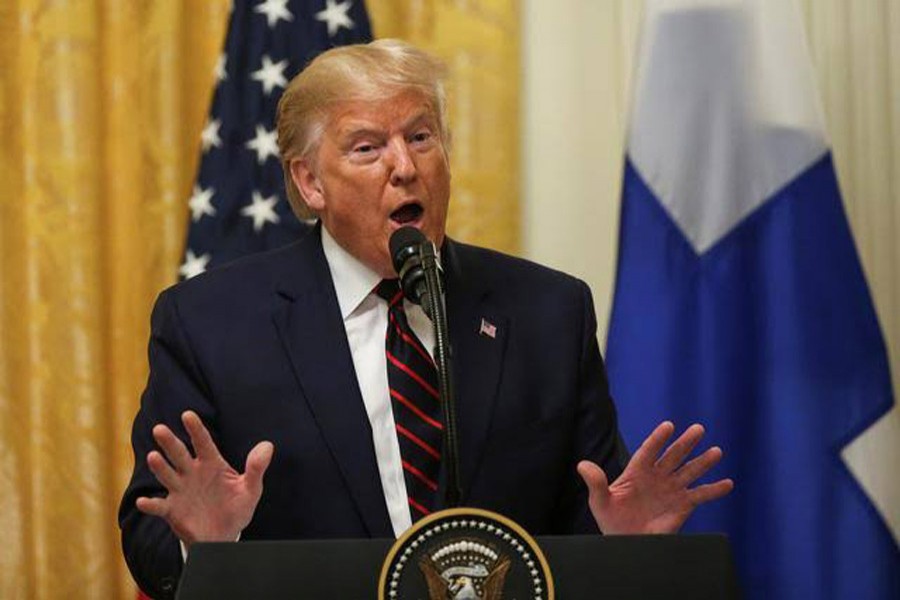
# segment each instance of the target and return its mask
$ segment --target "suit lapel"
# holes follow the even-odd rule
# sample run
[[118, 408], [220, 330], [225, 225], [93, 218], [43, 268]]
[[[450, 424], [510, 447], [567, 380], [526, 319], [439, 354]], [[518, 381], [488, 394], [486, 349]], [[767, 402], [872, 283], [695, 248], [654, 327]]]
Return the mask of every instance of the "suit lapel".
[[[466, 502], [468, 489], [476, 473], [487, 439], [498, 391], [509, 328], [509, 319], [492, 305], [487, 283], [473, 272], [474, 265], [462, 264], [459, 246], [448, 240], [441, 253], [447, 284], [446, 301], [452, 351], [454, 391], [457, 410], [457, 422], [459, 446], [460, 478], [463, 489], [462, 504]], [[445, 498], [446, 472], [442, 465], [440, 502]], [[487, 327], [482, 331], [482, 320]]]
[[334, 288], [321, 245], [318, 228], [300, 244], [292, 262], [277, 284], [280, 304], [273, 314], [274, 323], [283, 346], [289, 358], [304, 398], [348, 487], [371, 537], [392, 537], [393, 533], [385, 502], [373, 445], [371, 429], [359, 389]]

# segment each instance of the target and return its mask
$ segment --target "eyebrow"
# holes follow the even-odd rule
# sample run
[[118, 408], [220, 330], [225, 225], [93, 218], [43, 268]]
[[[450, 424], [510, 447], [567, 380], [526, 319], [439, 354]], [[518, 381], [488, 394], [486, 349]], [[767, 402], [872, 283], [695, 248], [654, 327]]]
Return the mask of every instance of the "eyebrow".
[[[379, 128], [373, 128], [367, 122], [361, 121], [350, 121], [346, 127], [342, 127], [338, 132], [339, 139], [355, 139], [361, 137], [383, 135], [383, 130]], [[408, 129], [426, 121], [432, 120], [432, 110], [424, 109], [405, 121], [400, 128], [402, 130]]]

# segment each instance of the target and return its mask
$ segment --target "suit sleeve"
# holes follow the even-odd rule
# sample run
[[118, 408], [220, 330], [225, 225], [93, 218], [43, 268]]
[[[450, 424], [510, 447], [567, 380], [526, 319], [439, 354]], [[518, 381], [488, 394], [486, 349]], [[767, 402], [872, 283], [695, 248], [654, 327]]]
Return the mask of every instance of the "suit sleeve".
[[126, 563], [142, 591], [154, 598], [173, 598], [183, 563], [179, 541], [163, 519], [141, 513], [135, 506], [136, 498], [143, 496], [164, 496], [166, 492], [146, 465], [146, 456], [151, 450], [158, 449], [151, 432], [154, 425], [164, 423], [190, 447], [189, 439], [180, 421], [180, 415], [186, 409], [194, 410], [206, 424], [213, 421], [214, 413], [208, 388], [193, 355], [188, 337], [182, 324], [170, 290], [160, 295], [152, 312], [149, 348], [150, 374], [132, 430], [132, 444], [135, 460], [134, 471], [119, 508], [119, 520]]
[[577, 534], [596, 533], [598, 528], [589, 508], [587, 487], [575, 469], [580, 460], [587, 459], [597, 463], [604, 471], [611, 483], [620, 475], [629, 459], [629, 454], [619, 433], [615, 406], [610, 395], [606, 374], [597, 339], [597, 326], [592, 295], [587, 285], [580, 281], [582, 300], [581, 354], [578, 372], [578, 403], [575, 430], [573, 459], [570, 466], [574, 493], [563, 496], [574, 500], [574, 505], [562, 509], [560, 514], [573, 515], [572, 521], [565, 528]]

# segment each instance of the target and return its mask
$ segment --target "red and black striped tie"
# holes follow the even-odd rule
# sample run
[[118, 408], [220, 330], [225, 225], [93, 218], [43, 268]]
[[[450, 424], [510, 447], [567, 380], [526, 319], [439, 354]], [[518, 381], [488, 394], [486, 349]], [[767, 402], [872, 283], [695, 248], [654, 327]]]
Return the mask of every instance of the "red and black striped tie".
[[442, 444], [443, 427], [436, 368], [432, 359], [409, 325], [403, 306], [403, 295], [397, 279], [381, 281], [375, 292], [389, 303], [388, 324], [386, 336], [386, 349], [388, 380], [410, 509], [413, 522], [430, 513], [435, 505]]

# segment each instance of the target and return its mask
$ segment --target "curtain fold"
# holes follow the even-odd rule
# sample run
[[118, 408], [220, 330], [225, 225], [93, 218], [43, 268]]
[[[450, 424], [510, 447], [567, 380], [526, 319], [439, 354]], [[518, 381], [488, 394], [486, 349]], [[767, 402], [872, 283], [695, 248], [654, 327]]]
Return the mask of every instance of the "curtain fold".
[[[116, 517], [118, 501], [131, 470], [130, 427], [146, 377], [146, 348], [152, 302], [159, 291], [175, 281], [183, 249], [189, 196], [198, 158], [199, 140], [212, 91], [214, 65], [220, 53], [230, 8], [230, 0], [6, 0], [0, 4], [0, 357], [0, 523], [6, 542], [0, 548], [0, 598], [134, 598], [135, 588], [121, 558]], [[468, 3], [433, 0], [383, 0], [369, 3], [377, 37], [404, 37], [444, 57], [450, 64], [451, 93], [465, 100], [452, 114], [453, 125], [462, 131], [452, 156], [455, 179], [451, 235], [515, 252], [518, 245], [518, 129], [518, 16], [515, 2]]]
[[0, 201], [0, 478], [0, 519], [10, 541], [0, 549], [0, 598], [133, 597], [135, 591], [121, 559], [115, 513], [133, 460], [127, 438], [145, 376], [149, 311], [156, 292], [174, 281], [183, 242], [186, 198], [196, 159], [196, 144], [211, 88], [212, 68], [220, 46], [228, 11], [226, 2], [19, 1], [3, 5], [0, 114], [3, 192]]

